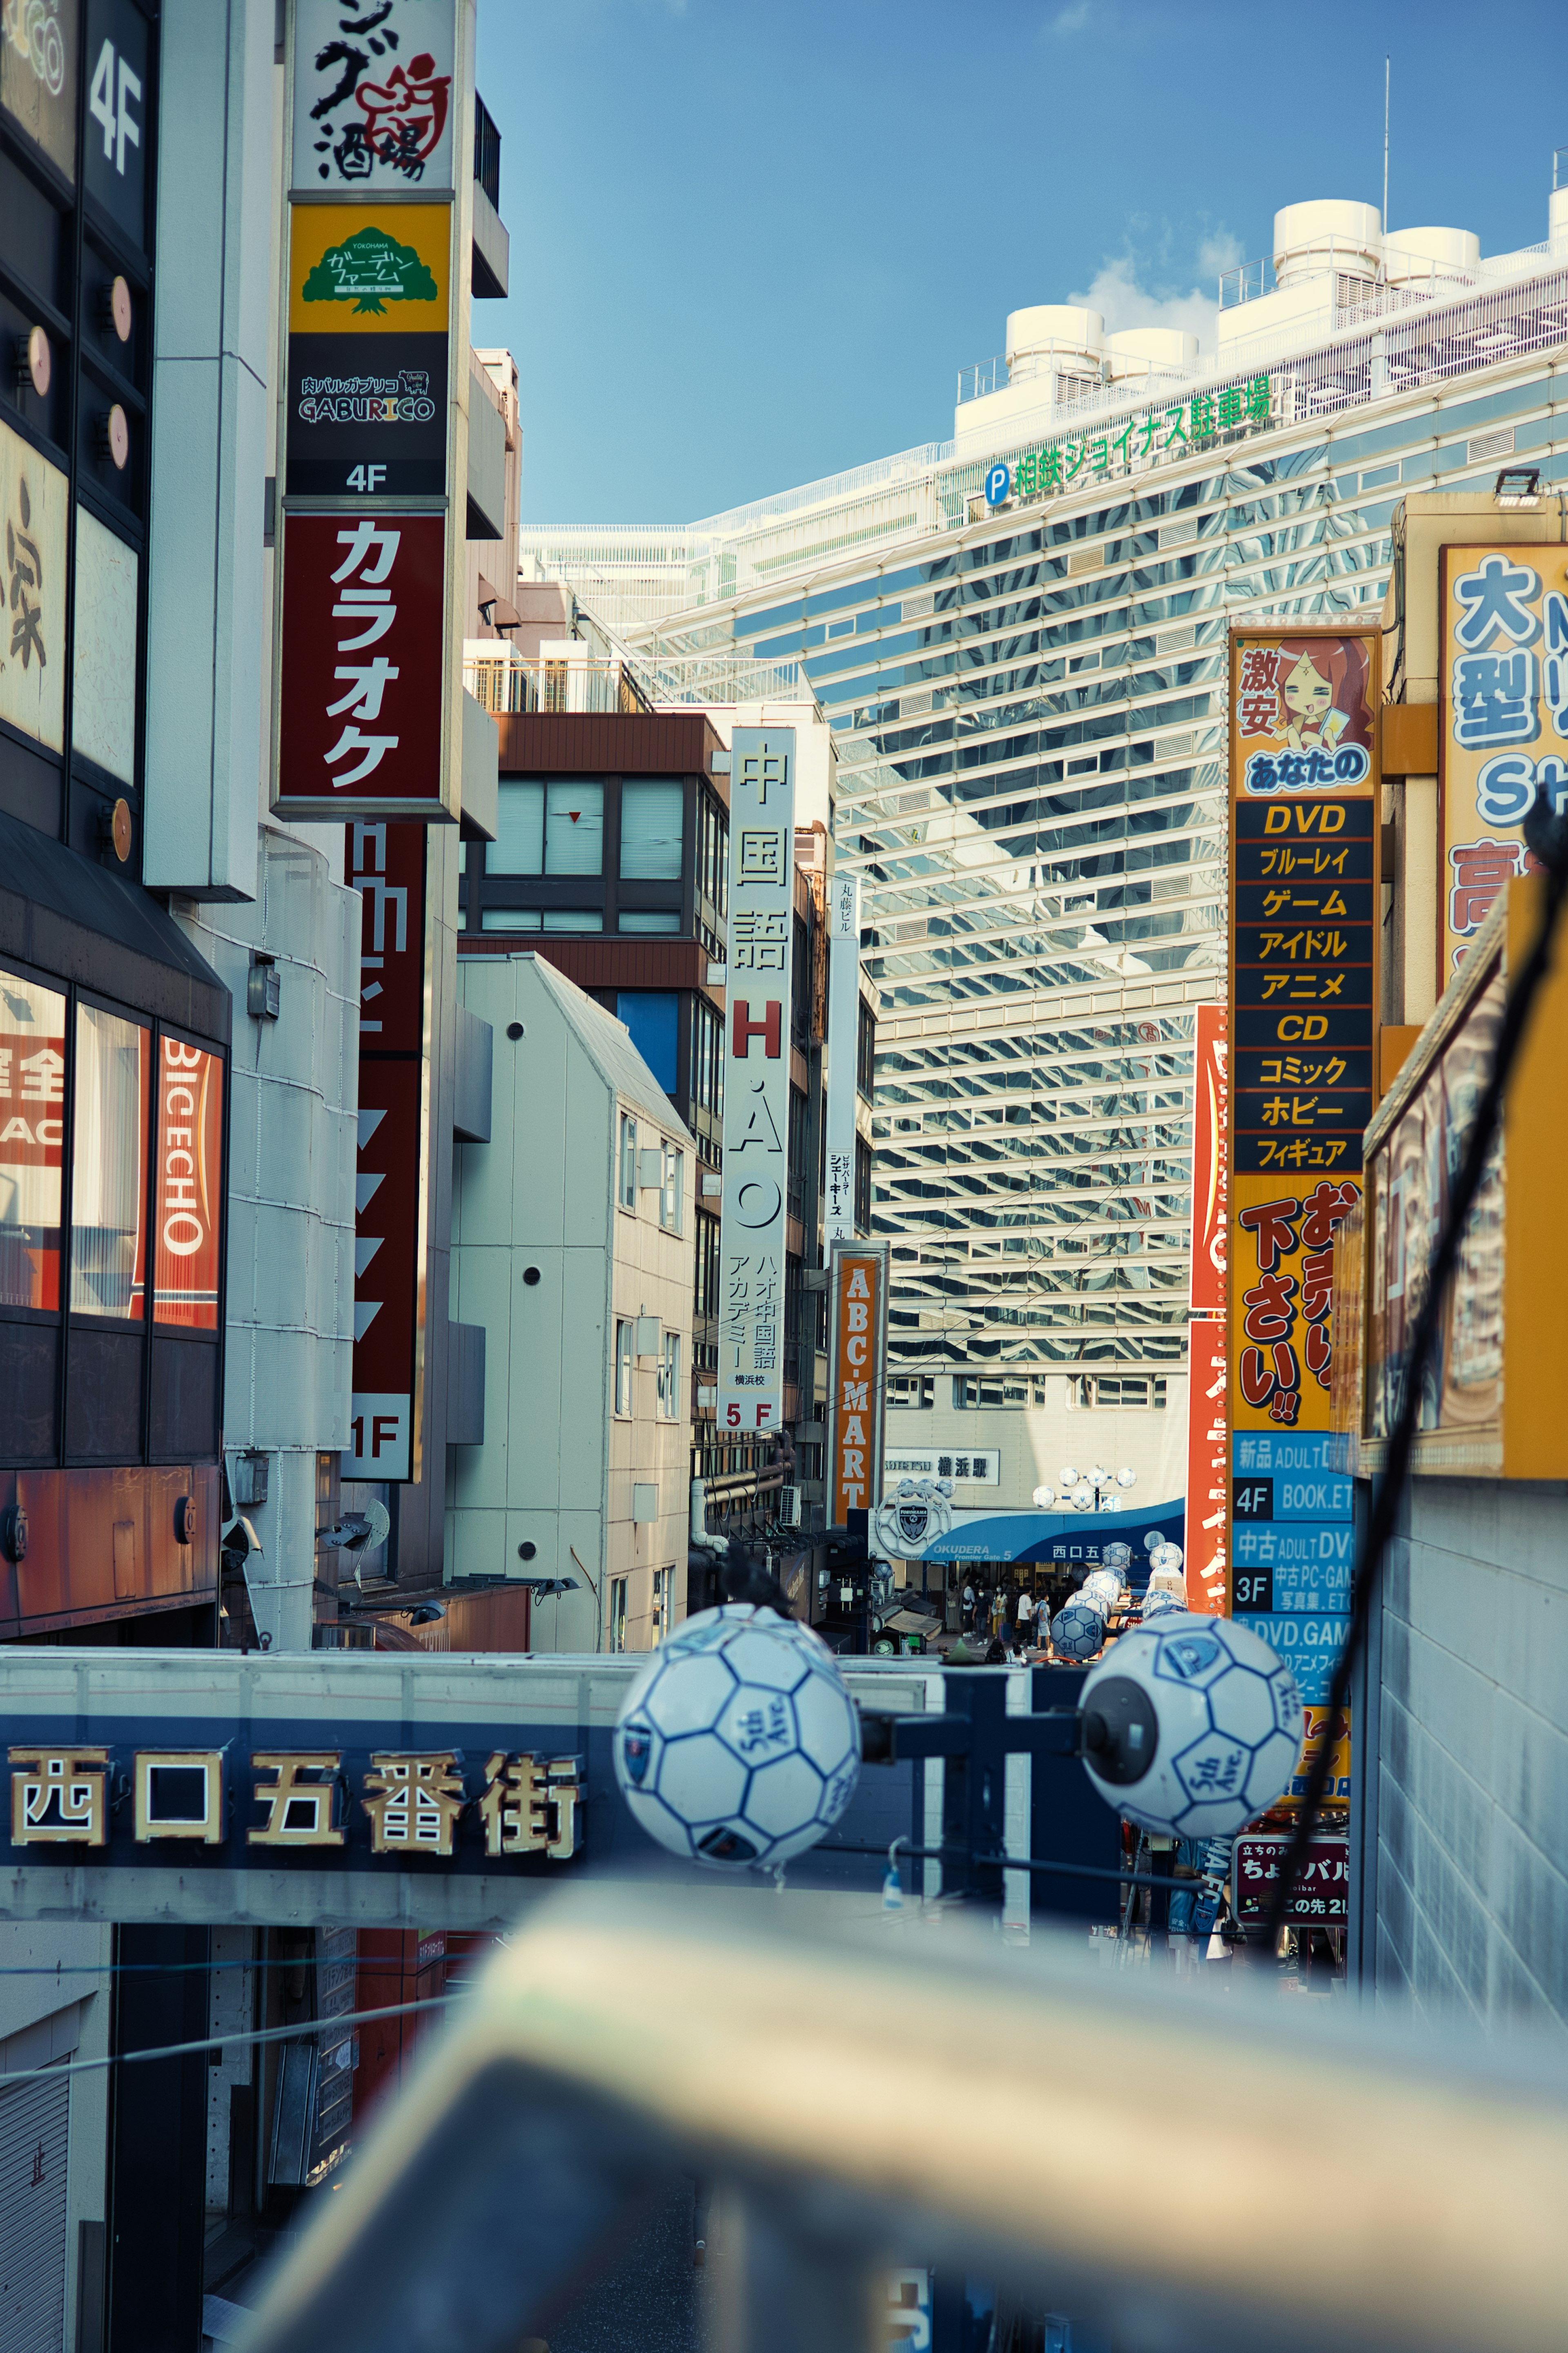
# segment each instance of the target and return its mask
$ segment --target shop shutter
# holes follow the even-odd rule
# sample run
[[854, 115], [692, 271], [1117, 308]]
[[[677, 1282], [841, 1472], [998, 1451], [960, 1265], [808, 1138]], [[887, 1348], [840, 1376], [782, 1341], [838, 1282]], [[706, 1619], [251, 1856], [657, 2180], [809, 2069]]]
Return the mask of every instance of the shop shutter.
[[64, 2323], [67, 2237], [67, 2170], [68, 2079], [63, 2071], [0, 2092], [0, 2344], [7, 2353], [60, 2353]]

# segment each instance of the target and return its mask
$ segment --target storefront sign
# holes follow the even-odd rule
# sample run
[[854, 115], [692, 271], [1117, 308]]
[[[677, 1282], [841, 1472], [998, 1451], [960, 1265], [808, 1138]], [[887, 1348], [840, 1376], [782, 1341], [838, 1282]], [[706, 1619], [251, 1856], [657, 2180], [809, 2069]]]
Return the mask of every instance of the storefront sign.
[[324, 191], [352, 196], [385, 189], [441, 195], [452, 192], [456, 106], [456, 0], [380, 0], [371, 8], [344, 5], [344, 0], [296, 0], [293, 59], [293, 188], [300, 194]]
[[721, 1209], [718, 1421], [721, 1430], [772, 1431], [783, 1423], [787, 1175], [794, 917], [795, 730], [736, 728], [732, 739], [729, 845], [729, 930]]
[[216, 1331], [218, 1325], [221, 1213], [223, 1062], [218, 1056], [165, 1034], [162, 1039], [158, 1076], [155, 1224], [155, 1322], [191, 1329]]
[[69, 181], [75, 178], [79, 37], [78, 31], [80, 0], [8, 0], [0, 14], [0, 107], [35, 142]]
[[374, 514], [285, 515], [282, 565], [287, 578], [282, 639], [276, 809], [298, 819], [388, 816], [428, 819], [448, 814], [443, 797], [452, 780], [443, 753], [448, 672], [444, 630], [446, 524], [439, 515], [379, 512]]
[[1226, 1324], [1218, 1318], [1194, 1318], [1189, 1328], [1187, 1469], [1184, 1570], [1188, 1610], [1202, 1614], [1226, 1615], [1227, 1604], [1227, 1454], [1226, 1397], [1228, 1372]]
[[[1330, 1711], [1324, 1705], [1305, 1706], [1302, 1752], [1289, 1788], [1277, 1802], [1277, 1808], [1289, 1810], [1298, 1808], [1307, 1790], [1312, 1765], [1323, 1744], [1331, 1720]], [[1323, 1804], [1332, 1807], [1349, 1807], [1352, 1790], [1352, 1713], [1348, 1708], [1333, 1721], [1336, 1726], [1331, 1744], [1329, 1773], [1323, 1794]]]
[[[1349, 1842], [1346, 1837], [1326, 1834], [1312, 1839], [1285, 1915], [1288, 1920], [1300, 1923], [1344, 1923], [1348, 1918], [1349, 1880]], [[1241, 1925], [1259, 1924], [1269, 1915], [1275, 1889], [1291, 1841], [1287, 1837], [1248, 1834], [1237, 1840], [1233, 1859], [1232, 1909]]]
[[859, 886], [857, 877], [837, 874], [828, 885], [830, 928], [825, 1241], [856, 1238], [855, 1198], [860, 956], [859, 946]]
[[449, 245], [452, 217], [449, 206], [296, 206], [291, 217], [286, 488], [289, 496], [442, 496], [447, 489]]
[[1228, 1217], [1228, 1018], [1226, 1007], [1203, 1004], [1197, 1008], [1195, 1027], [1192, 1235], [1189, 1309], [1194, 1315], [1223, 1317], [1226, 1311], [1226, 1259]]
[[0, 719], [45, 747], [57, 752], [63, 748], [66, 632], [67, 520], [70, 498], [66, 477], [4, 424], [0, 423]]
[[1442, 625], [1438, 776], [1444, 910], [1437, 987], [1445, 989], [1507, 880], [1536, 866], [1523, 841], [1522, 824], [1533, 807], [1561, 813], [1568, 804], [1568, 554], [1561, 543], [1447, 546], [1439, 551]]
[[827, 1503], [829, 1526], [842, 1529], [851, 1525], [850, 1515], [869, 1512], [878, 1500], [878, 1469], [883, 1451], [889, 1245], [834, 1242], [831, 1253], [829, 1465]]
[[962, 1483], [996, 1485], [1000, 1483], [1001, 1450], [988, 1449], [900, 1451], [883, 1452], [883, 1492], [889, 1492], [902, 1479], [945, 1480]]
[[425, 1013], [426, 837], [424, 827], [361, 824], [347, 828], [347, 878], [362, 892], [361, 1043], [355, 1235], [354, 1335], [350, 1449], [342, 1457], [345, 1477], [405, 1482], [419, 1476], [421, 1428], [417, 1407], [423, 1313], [422, 1261], [425, 1217], [426, 1088]]
[[1107, 1545], [1128, 1546], [1138, 1559], [1146, 1559], [1152, 1539], [1180, 1545], [1184, 1530], [1184, 1504], [1178, 1499], [1131, 1513], [1106, 1515], [964, 1506], [944, 1497], [938, 1481], [910, 1481], [889, 1489], [873, 1521], [874, 1548], [892, 1557], [958, 1562], [1032, 1563], [1055, 1566], [1074, 1573], [1100, 1566]]

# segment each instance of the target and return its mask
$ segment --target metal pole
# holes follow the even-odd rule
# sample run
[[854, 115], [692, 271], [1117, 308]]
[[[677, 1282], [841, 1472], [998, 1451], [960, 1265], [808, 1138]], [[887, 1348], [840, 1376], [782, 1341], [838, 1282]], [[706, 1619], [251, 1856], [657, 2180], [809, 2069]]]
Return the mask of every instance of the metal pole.
[[1390, 58], [1385, 52], [1384, 125], [1382, 227], [1385, 239], [1388, 232], [1388, 189]]

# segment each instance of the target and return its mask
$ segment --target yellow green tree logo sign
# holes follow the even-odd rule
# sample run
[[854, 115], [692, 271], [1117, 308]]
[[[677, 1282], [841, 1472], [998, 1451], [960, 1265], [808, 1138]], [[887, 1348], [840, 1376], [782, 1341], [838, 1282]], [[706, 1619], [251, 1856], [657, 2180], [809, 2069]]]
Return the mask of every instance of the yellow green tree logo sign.
[[307, 275], [300, 293], [305, 302], [352, 302], [354, 313], [384, 314], [388, 302], [437, 302], [438, 291], [435, 277], [417, 251], [373, 224], [365, 226], [337, 246], [327, 248]]

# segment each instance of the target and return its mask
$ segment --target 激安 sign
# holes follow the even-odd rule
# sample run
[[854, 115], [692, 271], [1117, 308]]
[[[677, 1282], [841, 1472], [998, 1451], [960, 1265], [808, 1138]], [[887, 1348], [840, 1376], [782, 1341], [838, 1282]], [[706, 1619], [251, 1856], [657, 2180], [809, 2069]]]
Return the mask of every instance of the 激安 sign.
[[1537, 863], [1525, 847], [1521, 828], [1533, 808], [1555, 815], [1568, 806], [1568, 553], [1560, 543], [1539, 545], [1449, 546], [1439, 551], [1442, 629], [1438, 773], [1444, 905], [1437, 989], [1445, 989], [1507, 881]]
[[722, 1130], [718, 1419], [720, 1430], [768, 1432], [783, 1423], [794, 899], [795, 731], [791, 728], [736, 728], [732, 737], [729, 845], [729, 929]]

